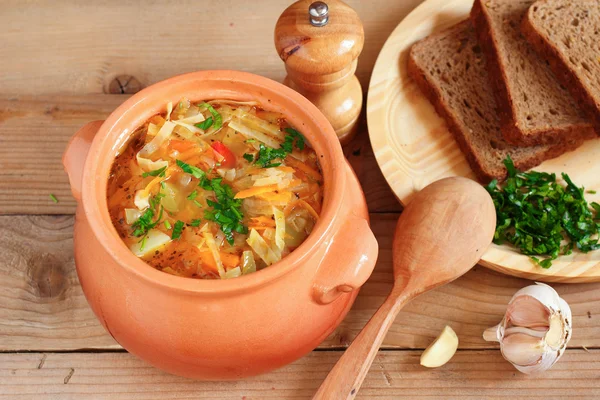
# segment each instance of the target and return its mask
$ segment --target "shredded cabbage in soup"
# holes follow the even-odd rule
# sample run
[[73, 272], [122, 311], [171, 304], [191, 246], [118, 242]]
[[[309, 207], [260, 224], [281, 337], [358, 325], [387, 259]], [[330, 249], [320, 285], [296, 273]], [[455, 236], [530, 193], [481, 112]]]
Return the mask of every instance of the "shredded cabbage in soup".
[[112, 221], [120, 236], [133, 253], [158, 270], [178, 276], [209, 279], [227, 279], [250, 273], [279, 261], [302, 243], [311, 232], [319, 217], [322, 201], [322, 176], [316, 154], [299, 131], [291, 127], [281, 114], [262, 110], [257, 104], [220, 100], [193, 103], [184, 98], [176, 105], [168, 104], [166, 112], [152, 117], [132, 135], [131, 139], [115, 160], [108, 183], [107, 200]]

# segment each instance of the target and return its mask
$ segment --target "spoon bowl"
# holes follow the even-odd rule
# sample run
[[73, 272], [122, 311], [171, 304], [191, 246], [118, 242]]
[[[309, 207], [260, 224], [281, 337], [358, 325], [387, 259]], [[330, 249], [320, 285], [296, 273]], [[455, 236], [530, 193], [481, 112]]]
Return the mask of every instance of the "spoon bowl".
[[489, 194], [480, 184], [466, 178], [452, 177], [434, 182], [415, 195], [414, 199], [406, 208], [399, 219], [396, 227], [393, 243], [393, 262], [395, 282], [395, 290], [409, 284], [424, 292], [449, 282], [464, 274], [476, 264], [492, 241], [496, 220], [494, 204]]
[[476, 264], [492, 241], [495, 229], [496, 217], [494, 204], [488, 192], [479, 184], [466, 178], [452, 177], [434, 182], [415, 195], [401, 215], [396, 227], [393, 244], [394, 286], [389, 296], [363, 329], [326, 378], [313, 399], [352, 399], [358, 391], [387, 332], [401, 308], [416, 296], [452, 281], [464, 274]]

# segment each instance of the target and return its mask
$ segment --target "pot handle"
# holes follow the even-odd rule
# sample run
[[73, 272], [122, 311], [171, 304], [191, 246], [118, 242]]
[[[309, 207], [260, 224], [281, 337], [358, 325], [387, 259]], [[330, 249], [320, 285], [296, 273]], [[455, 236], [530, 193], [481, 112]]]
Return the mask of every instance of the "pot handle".
[[357, 178], [350, 166], [346, 163], [348, 171], [348, 180], [355, 184], [355, 189], [347, 190], [344, 202], [349, 203], [347, 207], [347, 214], [338, 216], [343, 221], [337, 235], [328, 243], [325, 255], [319, 266], [313, 285], [313, 299], [319, 304], [328, 304], [335, 300], [343, 293], [351, 292], [360, 288], [370, 276], [374, 268], [378, 254], [378, 243], [369, 225], [366, 203]]
[[81, 200], [82, 180], [85, 161], [93, 139], [100, 128], [104, 121], [92, 121], [80, 128], [71, 138], [68, 143], [62, 158], [63, 166], [68, 176], [73, 197], [79, 202]]

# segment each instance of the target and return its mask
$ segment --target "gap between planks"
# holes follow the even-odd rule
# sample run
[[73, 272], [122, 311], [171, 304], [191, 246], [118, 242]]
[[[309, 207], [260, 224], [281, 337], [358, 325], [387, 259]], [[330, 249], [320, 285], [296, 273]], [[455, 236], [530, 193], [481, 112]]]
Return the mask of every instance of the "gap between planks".
[[[74, 266], [72, 236], [73, 216], [0, 216], [0, 291], [0, 351], [72, 350], [87, 349], [103, 350], [121, 348], [104, 330], [88, 306], [79, 284]], [[416, 299], [405, 307], [394, 323], [384, 342], [384, 348], [422, 349], [426, 347], [447, 324], [458, 333], [462, 349], [487, 349], [494, 346], [482, 340], [482, 331], [500, 321], [511, 297], [519, 289], [532, 283], [526, 280], [503, 275], [478, 266], [463, 277]], [[392, 286], [392, 238], [398, 214], [371, 214], [371, 225], [380, 245], [380, 255], [373, 274], [363, 287], [352, 309], [339, 327], [322, 343], [321, 348], [342, 349], [349, 344], [384, 300]], [[570, 347], [600, 347], [600, 339], [597, 334], [600, 324], [597, 312], [600, 308], [600, 283], [583, 284], [559, 284], [553, 285], [571, 306], [573, 314], [574, 335]]]
[[[5, 354], [78, 354], [129, 353], [126, 349], [119, 347], [120, 348], [96, 349], [87, 349], [51, 350], [38, 349], [34, 350], [0, 350], [0, 355]], [[424, 351], [426, 347], [420, 348], [402, 348], [383, 346], [378, 349], [379, 352], [401, 352]], [[347, 348], [347, 346], [333, 346], [331, 347], [318, 347], [312, 350], [312, 352], [344, 352]], [[456, 352], [481, 351], [499, 351], [499, 347], [481, 347], [476, 349], [462, 348], [458, 348]], [[569, 347], [568, 351], [579, 350], [589, 352], [600, 350], [600, 346], [596, 347], [580, 347]]]
[[[309, 399], [340, 356], [340, 352], [321, 351], [311, 353], [289, 365], [261, 376], [230, 382], [202, 382], [167, 374], [126, 353], [73, 354], [0, 354], [0, 398], [21, 399], [52, 399], [58, 396], [62, 399], [105, 398], [129, 400], [174, 398], [227, 399]], [[600, 351], [571, 350], [566, 352], [562, 359], [543, 375], [531, 376], [521, 374], [502, 358], [498, 351], [459, 351], [448, 364], [436, 369], [426, 369], [419, 365], [420, 351], [383, 351], [378, 354], [358, 394], [357, 399], [407, 399], [524, 398], [556, 399], [563, 398], [597, 398], [600, 394], [600, 381], [596, 379], [600, 369]]]

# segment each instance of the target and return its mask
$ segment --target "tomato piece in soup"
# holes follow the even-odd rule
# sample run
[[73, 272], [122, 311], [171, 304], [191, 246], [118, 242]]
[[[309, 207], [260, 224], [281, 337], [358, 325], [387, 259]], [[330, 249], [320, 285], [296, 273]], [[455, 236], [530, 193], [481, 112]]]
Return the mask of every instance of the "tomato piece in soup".
[[211, 144], [212, 148], [224, 158], [220, 161], [221, 167], [228, 169], [236, 167], [236, 159], [234, 154], [226, 145], [219, 141], [216, 141]]

